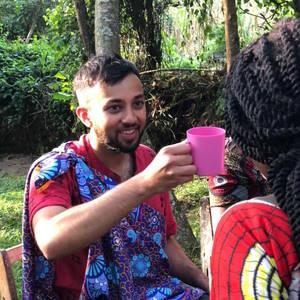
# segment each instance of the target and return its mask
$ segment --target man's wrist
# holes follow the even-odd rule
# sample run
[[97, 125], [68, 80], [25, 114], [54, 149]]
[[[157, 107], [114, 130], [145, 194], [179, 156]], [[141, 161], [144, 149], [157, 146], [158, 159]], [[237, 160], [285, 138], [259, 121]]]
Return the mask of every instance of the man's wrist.
[[130, 178], [129, 180], [132, 187], [136, 193], [138, 198], [141, 199], [145, 200], [149, 198], [155, 194], [154, 189], [149, 187], [146, 180], [144, 175], [143, 172], [141, 172]]

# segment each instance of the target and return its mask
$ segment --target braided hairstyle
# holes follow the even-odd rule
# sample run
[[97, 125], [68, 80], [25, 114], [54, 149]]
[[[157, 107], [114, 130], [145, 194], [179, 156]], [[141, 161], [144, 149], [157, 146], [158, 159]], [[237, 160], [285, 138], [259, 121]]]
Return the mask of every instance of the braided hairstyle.
[[295, 246], [300, 259], [300, 18], [283, 20], [269, 33], [265, 34], [239, 54], [233, 64], [228, 75], [225, 86], [225, 105], [226, 129], [229, 134], [244, 153], [259, 162], [269, 165], [268, 181], [280, 207], [288, 216], [292, 229]]

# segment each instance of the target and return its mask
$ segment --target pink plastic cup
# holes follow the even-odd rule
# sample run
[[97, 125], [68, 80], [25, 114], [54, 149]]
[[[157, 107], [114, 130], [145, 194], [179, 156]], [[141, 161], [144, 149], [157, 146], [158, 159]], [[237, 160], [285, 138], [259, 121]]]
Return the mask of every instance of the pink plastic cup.
[[224, 173], [224, 159], [225, 137], [225, 130], [221, 128], [217, 127], [196, 127], [187, 130], [187, 140], [190, 144], [193, 158], [193, 162], [197, 169], [197, 174], [200, 176], [215, 176]]

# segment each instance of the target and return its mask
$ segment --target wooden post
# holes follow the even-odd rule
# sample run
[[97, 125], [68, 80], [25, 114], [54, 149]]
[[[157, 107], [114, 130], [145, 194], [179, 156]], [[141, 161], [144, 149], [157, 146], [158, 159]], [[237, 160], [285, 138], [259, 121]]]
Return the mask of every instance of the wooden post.
[[0, 299], [5, 300], [13, 300], [17, 299], [17, 294], [12, 269], [12, 264], [22, 258], [22, 244], [21, 244], [14, 247], [4, 250], [0, 250]]
[[203, 197], [202, 199], [201, 197], [200, 208], [200, 221], [199, 219], [200, 227], [200, 258], [202, 271], [210, 278], [210, 261], [211, 253], [213, 238], [213, 231], [211, 221], [210, 204], [209, 197]]

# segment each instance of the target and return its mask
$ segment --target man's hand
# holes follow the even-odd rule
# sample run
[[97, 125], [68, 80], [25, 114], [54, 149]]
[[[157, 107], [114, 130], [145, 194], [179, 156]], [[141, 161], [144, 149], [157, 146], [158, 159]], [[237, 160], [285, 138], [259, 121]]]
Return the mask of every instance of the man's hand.
[[184, 282], [195, 287], [199, 287], [208, 292], [209, 290], [209, 281], [207, 276], [188, 258], [179, 244], [175, 239], [174, 236], [170, 236], [167, 240], [167, 244], [165, 249], [164, 249], [168, 257], [170, 268], [171, 275], [176, 276]]
[[146, 181], [146, 187], [153, 191], [153, 194], [159, 193], [166, 192], [178, 185], [191, 181], [196, 173], [196, 168], [193, 164], [190, 145], [185, 141], [179, 143], [167, 146], [161, 149], [156, 156], [149, 166], [141, 173]]

